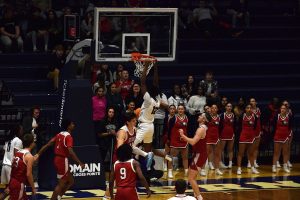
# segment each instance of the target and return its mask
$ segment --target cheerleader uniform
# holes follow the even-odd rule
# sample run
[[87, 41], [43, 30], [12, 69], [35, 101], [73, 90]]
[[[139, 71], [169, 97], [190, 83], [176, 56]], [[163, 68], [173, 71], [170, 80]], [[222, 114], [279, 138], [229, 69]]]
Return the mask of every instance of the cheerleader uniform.
[[256, 132], [255, 131], [256, 123], [256, 119], [254, 114], [252, 114], [249, 116], [247, 116], [244, 112], [242, 120], [242, 129], [240, 135], [239, 143], [253, 143], [255, 139]]
[[261, 112], [259, 108], [256, 108], [256, 110], [252, 110], [252, 111], [255, 116], [257, 120], [255, 131], [255, 138], [260, 138], [262, 132], [261, 123]]
[[207, 144], [212, 144], [216, 145], [219, 141], [219, 130], [220, 118], [218, 115], [214, 117], [212, 115], [212, 119], [207, 125], [208, 128], [207, 133]]
[[[180, 137], [179, 129], [182, 129], [185, 135], [187, 135], [187, 129], [188, 119], [186, 115], [185, 115], [181, 117], [179, 115], [175, 115], [175, 117], [170, 120], [170, 123], [174, 124], [172, 125], [170, 124], [169, 126], [171, 130], [170, 138], [170, 147], [173, 148], [186, 148], [188, 144], [186, 141], [181, 140], [181, 135]], [[172, 119], [175, 122], [171, 122]]]
[[283, 117], [279, 114], [278, 113], [276, 120], [275, 133], [274, 138], [274, 142], [277, 142], [284, 143], [290, 139], [291, 133], [290, 119], [289, 115], [287, 115], [284, 117]]
[[220, 119], [220, 139], [223, 140], [233, 140], [234, 136], [234, 122], [235, 124], [234, 113], [228, 114], [225, 112], [221, 114]]

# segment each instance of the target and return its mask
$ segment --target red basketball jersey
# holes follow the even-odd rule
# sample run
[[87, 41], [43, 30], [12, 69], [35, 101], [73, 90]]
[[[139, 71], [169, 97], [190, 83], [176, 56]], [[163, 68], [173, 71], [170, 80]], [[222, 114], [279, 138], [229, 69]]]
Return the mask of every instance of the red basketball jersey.
[[55, 146], [54, 151], [55, 155], [57, 155], [63, 157], [68, 157], [69, 155], [68, 147], [73, 147], [73, 139], [69, 132], [64, 131], [59, 133], [51, 140], [55, 141]]
[[207, 130], [207, 144], [217, 144], [219, 140], [219, 128], [220, 118], [217, 114], [217, 116], [212, 116], [212, 120], [207, 124], [208, 129]]
[[135, 170], [133, 166], [133, 159], [131, 159], [125, 162], [121, 162], [117, 160], [114, 165], [114, 170], [116, 185], [118, 187], [136, 187], [136, 180], [137, 178]]
[[26, 164], [24, 159], [26, 154], [30, 154], [31, 153], [27, 150], [23, 149], [16, 152], [12, 165], [11, 178], [17, 180], [21, 183], [26, 183], [27, 181], [27, 164]]
[[[196, 144], [195, 143], [192, 147], [194, 153], [205, 153], [206, 155], [207, 150], [206, 145], [207, 141], [206, 137], [202, 139], [200, 139]], [[208, 129], [206, 125], [202, 125], [198, 128], [204, 128], [205, 130], [205, 132], [207, 132], [207, 128]]]
[[186, 115], [185, 115], [181, 117], [178, 115], [176, 115], [175, 118], [175, 122], [173, 128], [172, 126], [170, 141], [170, 147], [177, 148], [184, 148], [187, 146], [187, 142], [182, 140], [181, 139], [180, 132], [179, 134], [179, 129], [182, 129], [185, 135], [187, 135], [187, 131], [188, 119]]

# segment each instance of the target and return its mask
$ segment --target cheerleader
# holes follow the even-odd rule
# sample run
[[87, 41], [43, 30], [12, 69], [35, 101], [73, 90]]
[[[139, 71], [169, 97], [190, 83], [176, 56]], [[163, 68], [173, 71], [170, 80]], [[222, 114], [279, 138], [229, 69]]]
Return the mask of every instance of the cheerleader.
[[[212, 119], [211, 120], [207, 125], [208, 128], [207, 133], [207, 146], [208, 160], [209, 168], [212, 170], [216, 168], [215, 172], [216, 172], [217, 175], [223, 175], [223, 173], [219, 170], [221, 154], [221, 144], [219, 138], [219, 130], [220, 118], [217, 113], [218, 113], [218, 109], [217, 105], [213, 104], [211, 107], [211, 114], [210, 114]], [[214, 161], [214, 166], [212, 163], [213, 159]]]
[[287, 164], [288, 160], [289, 150], [289, 142], [291, 138], [291, 131], [292, 133], [291, 126], [291, 119], [287, 111], [287, 107], [283, 104], [280, 108], [280, 112], [276, 117], [275, 115], [274, 124], [274, 128], [275, 132], [274, 137], [274, 150], [273, 159], [272, 172], [276, 172], [277, 171], [276, 166], [278, 160], [279, 160], [280, 154], [282, 151], [283, 159], [283, 168], [286, 173], [287, 173], [291, 172]]
[[[174, 105], [170, 105], [168, 109], [169, 114], [168, 115], [165, 119], [164, 122], [164, 131], [163, 131], [164, 133], [162, 139], [165, 145], [165, 153], [168, 154], [170, 153], [170, 146], [169, 148], [170, 143], [170, 139], [168, 135], [168, 124], [170, 119], [175, 116], [176, 112], [176, 106]], [[167, 162], [169, 161], [165, 160], [164, 163], [164, 168], [163, 166], [164, 171], [167, 171], [168, 167], [166, 166], [168, 165]]]
[[[291, 120], [292, 123], [293, 121], [293, 114], [291, 109], [290, 106], [289, 102], [286, 100], [284, 100], [282, 104], [286, 106], [287, 108], [287, 112]], [[287, 164], [290, 169], [292, 166], [292, 165], [290, 161], [290, 153], [291, 145], [293, 137], [293, 133], [291, 130], [290, 140], [288, 141], [289, 145], [288, 157], [288, 161]]]
[[254, 166], [254, 146], [256, 125], [257, 121], [255, 115], [252, 113], [250, 104], [248, 104], [245, 109], [245, 113], [242, 115], [241, 122], [242, 123], [240, 136], [239, 143], [239, 150], [237, 160], [237, 166], [238, 166], [237, 170], [237, 174], [240, 175], [242, 174], [241, 165], [242, 159], [246, 150], [247, 150], [248, 153], [251, 166], [251, 170], [253, 174], [257, 174], [259, 173], [255, 167]]
[[197, 176], [200, 169], [205, 165], [207, 158], [207, 150], [205, 146], [206, 142], [206, 134], [207, 128], [206, 124], [210, 119], [210, 115], [204, 113], [198, 116], [197, 123], [198, 121], [199, 125], [193, 138], [190, 138], [185, 135], [183, 131], [180, 132], [180, 136], [182, 137], [182, 140], [187, 142], [191, 145], [192, 145], [193, 154], [190, 165], [189, 170], [188, 176], [188, 180], [194, 192], [195, 196], [197, 200], [203, 200], [202, 196], [201, 196], [197, 181]]
[[[180, 132], [181, 132], [185, 135], [187, 135], [187, 131], [188, 119], [186, 115], [185, 114], [185, 109], [184, 105], [179, 104], [177, 108], [177, 114], [170, 119], [168, 125], [168, 130], [170, 141], [170, 152], [172, 157], [174, 157], [178, 155], [178, 153], [180, 153], [182, 158], [185, 175], [186, 177], [188, 173], [188, 143], [185, 141], [181, 139]], [[168, 178], [173, 178], [173, 169], [172, 165], [169, 165], [168, 172]]]
[[[257, 107], [257, 103], [255, 99], [256, 98], [251, 98], [250, 101], [251, 109], [257, 120], [255, 132], [254, 150], [254, 167], [257, 168], [259, 167], [257, 163], [257, 159], [259, 150], [260, 141], [262, 132], [261, 121], [261, 112], [259, 108]], [[248, 159], [248, 162], [247, 167], [250, 168], [251, 168], [250, 160]], [[249, 156], [247, 157], [249, 158]]]
[[232, 168], [233, 153], [234, 141], [234, 133], [235, 121], [235, 117], [232, 111], [233, 107], [231, 103], [227, 103], [225, 106], [225, 112], [220, 115], [220, 131], [221, 147], [221, 151], [223, 151], [226, 144], [227, 142], [227, 148], [229, 159], [229, 161], [228, 168]]

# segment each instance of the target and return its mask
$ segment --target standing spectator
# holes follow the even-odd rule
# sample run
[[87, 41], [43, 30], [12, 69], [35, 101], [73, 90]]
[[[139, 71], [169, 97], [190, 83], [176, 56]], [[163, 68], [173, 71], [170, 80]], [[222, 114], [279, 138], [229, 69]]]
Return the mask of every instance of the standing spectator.
[[23, 40], [21, 36], [20, 28], [19, 24], [15, 18], [13, 9], [11, 8], [6, 8], [4, 12], [4, 16], [0, 23], [0, 41], [4, 47], [4, 51], [8, 53], [14, 51], [23, 51]]
[[97, 76], [97, 83], [96, 81], [92, 87], [93, 92], [96, 93], [96, 89], [99, 87], [103, 87], [104, 88], [104, 92], [107, 93], [107, 88], [105, 84], [105, 79], [104, 74], [101, 74]]
[[188, 100], [190, 96], [193, 95], [193, 91], [194, 92], [196, 88], [196, 84], [195, 79], [193, 75], [188, 75], [187, 78], [185, 85], [184, 83], [182, 87], [186, 88], [184, 89], [186, 90], [181, 92], [183, 93], [182, 94], [186, 91], [187, 92], [187, 96], [185, 95], [184, 95]]
[[212, 71], [208, 71], [205, 73], [205, 77], [204, 80], [200, 81], [199, 85], [203, 88], [205, 96], [207, 97], [207, 103], [211, 105], [213, 104], [217, 104], [217, 106], [219, 101], [218, 92], [218, 83], [215, 79], [214, 81], [214, 76]]
[[[108, 152], [110, 156], [110, 162], [112, 159], [113, 148], [114, 146], [113, 141], [114, 141], [116, 137], [116, 133], [119, 127], [119, 123], [117, 122], [115, 110], [113, 107], [108, 107], [105, 118], [100, 121], [99, 124], [99, 129], [97, 133], [97, 143], [99, 146], [101, 157], [104, 162], [107, 155]], [[110, 167], [112, 163], [110, 163]]]
[[180, 85], [178, 84], [174, 84], [173, 89], [172, 95], [168, 98], [168, 104], [170, 105], [174, 105], [177, 109], [177, 107], [179, 104], [183, 104], [185, 107], [187, 104], [187, 103], [186, 99], [182, 96], [181, 91]]
[[185, 191], [187, 187], [186, 181], [182, 179], [178, 179], [177, 181], [176, 179], [175, 186], [176, 193], [175, 197], [170, 198], [167, 200], [196, 200], [196, 198], [191, 196], [186, 195], [185, 192]]
[[123, 100], [122, 99], [121, 95], [117, 92], [117, 88], [115, 83], [111, 83], [113, 84], [110, 84], [108, 91], [106, 94], [107, 103], [107, 107], [111, 107], [114, 108], [115, 112], [115, 116], [119, 121], [120, 123], [121, 117], [121, 113], [123, 112], [124, 108]]
[[102, 64], [99, 71], [97, 73], [99, 74], [96, 76], [104, 76], [104, 80], [105, 84], [106, 87], [110, 87], [108, 86], [113, 82], [113, 78], [112, 73], [109, 68], [108, 64]]
[[228, 13], [231, 17], [232, 15], [232, 27], [235, 28], [236, 28], [237, 24], [237, 20], [244, 20], [244, 22], [247, 28], [249, 28], [250, 24], [250, 15], [248, 9], [248, 0], [231, 0], [231, 2], [229, 8], [228, 10], [227, 8], [227, 15]]
[[123, 70], [121, 74], [121, 79], [118, 81], [116, 83], [118, 89], [118, 93], [119, 91], [122, 97], [122, 98], [124, 102], [129, 93], [131, 87], [134, 83], [134, 80], [129, 79], [129, 74], [127, 70]]
[[237, 106], [236, 104], [233, 110], [234, 113], [236, 117], [237, 121], [239, 121], [243, 114], [245, 109], [245, 99], [242, 97], [240, 97], [238, 101]]
[[116, 82], [120, 80], [121, 78], [121, 74], [124, 69], [123, 65], [122, 64], [118, 64], [117, 67], [116, 71], [113, 72], [113, 81]]
[[[38, 45], [38, 41], [43, 40], [44, 47], [43, 50], [47, 52], [48, 50], [49, 34], [48, 29], [48, 25], [46, 19], [42, 16], [40, 8], [34, 7], [36, 8], [33, 8], [31, 17], [29, 23], [29, 31], [28, 36], [31, 38], [32, 42], [33, 51], [35, 52], [38, 51]], [[42, 46], [41, 43], [39, 46]]]
[[96, 90], [95, 96], [92, 97], [92, 110], [93, 114], [92, 118], [93, 118], [95, 132], [98, 133], [99, 131], [99, 122], [105, 117], [107, 105], [107, 101], [105, 95], [104, 88], [102, 87], [98, 87]]
[[189, 99], [186, 107], [189, 114], [189, 133], [194, 133], [197, 128], [197, 123], [196, 121], [199, 114], [204, 112], [204, 107], [206, 104], [206, 97], [204, 96], [204, 92], [202, 87], [200, 86], [198, 86], [197, 91], [194, 91], [195, 94], [192, 96]]
[[141, 88], [139, 84], [138, 83], [134, 83], [130, 89], [129, 94], [126, 98], [125, 102], [132, 101], [134, 101], [136, 109], [137, 108], [141, 108], [142, 105], [144, 100], [143, 101], [143, 96], [141, 92]]
[[[38, 139], [40, 135], [42, 133], [41, 129], [42, 131], [40, 120], [40, 107], [36, 106], [31, 109], [30, 115], [23, 118], [22, 123], [23, 129], [25, 134], [31, 133], [34, 137], [34, 141], [38, 144]], [[34, 166], [33, 164], [33, 169], [32, 174], [33, 172], [34, 185], [37, 189], [39, 187], [38, 182], [38, 167], [36, 163]], [[35, 154], [37, 151], [37, 147], [35, 146], [36, 147], [32, 149], [32, 153]]]
[[219, 111], [220, 113], [224, 113], [226, 110], [226, 106], [228, 102], [228, 98], [226, 96], [222, 96], [221, 99], [221, 103], [219, 107], [220, 107]]
[[63, 46], [61, 45], [57, 45], [55, 48], [53, 55], [52, 54], [49, 66], [49, 71], [47, 77], [48, 78], [53, 80], [53, 87], [54, 91], [57, 91], [59, 86], [59, 77], [60, 71], [63, 67], [65, 63], [65, 50]]

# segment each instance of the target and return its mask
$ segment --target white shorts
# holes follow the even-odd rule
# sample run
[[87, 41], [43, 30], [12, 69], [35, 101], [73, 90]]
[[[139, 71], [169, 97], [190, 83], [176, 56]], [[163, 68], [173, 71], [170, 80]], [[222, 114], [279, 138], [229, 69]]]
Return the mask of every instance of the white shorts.
[[11, 175], [11, 166], [7, 165], [3, 165], [2, 167], [1, 176], [1, 184], [5, 184], [5, 185], [9, 184]]
[[139, 123], [137, 129], [136, 135], [136, 139], [138, 142], [139, 143], [143, 142], [146, 143], [151, 143], [153, 142], [154, 128], [154, 124], [152, 123]]

